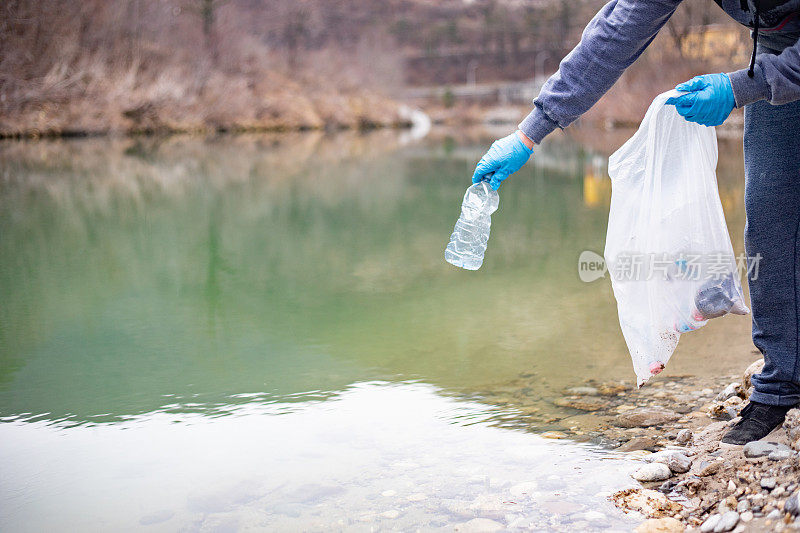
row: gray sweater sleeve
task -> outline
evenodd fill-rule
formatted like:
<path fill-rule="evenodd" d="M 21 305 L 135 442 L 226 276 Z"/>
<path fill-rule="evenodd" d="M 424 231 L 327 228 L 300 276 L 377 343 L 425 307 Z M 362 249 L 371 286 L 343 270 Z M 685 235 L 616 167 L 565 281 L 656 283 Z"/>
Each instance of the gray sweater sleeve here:
<path fill-rule="evenodd" d="M 800 40 L 794 45 L 783 50 L 779 55 L 769 54 L 759 54 L 756 58 L 753 79 L 747 75 L 747 69 L 742 69 L 728 74 L 731 81 L 737 108 L 761 100 L 766 100 L 775 105 L 779 105 L 800 100 Z"/>
<path fill-rule="evenodd" d="M 534 109 L 518 126 L 532 141 L 538 143 L 557 127 L 565 128 L 596 103 L 618 79 L 626 68 L 637 59 L 674 12 L 682 0 L 611 0 L 597 14 L 587 26 L 578 45 L 562 60 L 558 72 L 548 79 L 534 103 Z"/>

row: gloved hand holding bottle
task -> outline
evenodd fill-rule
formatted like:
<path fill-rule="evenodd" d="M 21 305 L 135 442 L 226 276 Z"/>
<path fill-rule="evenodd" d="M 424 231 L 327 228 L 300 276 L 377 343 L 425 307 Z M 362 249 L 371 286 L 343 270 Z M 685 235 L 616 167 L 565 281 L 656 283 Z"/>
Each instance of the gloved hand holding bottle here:
<path fill-rule="evenodd" d="M 677 112 L 689 121 L 706 126 L 718 126 L 725 121 L 735 106 L 734 95 L 730 79 L 725 73 L 696 76 L 691 80 L 677 85 L 675 89 L 685 93 L 681 95 L 669 98 L 665 103 L 675 105 Z"/>
<path fill-rule="evenodd" d="M 490 148 L 477 165 L 472 179 L 473 183 L 478 183 L 484 179 L 488 179 L 493 190 L 497 190 L 507 177 L 521 168 L 533 153 L 533 142 L 519 130 L 494 142 Z"/>

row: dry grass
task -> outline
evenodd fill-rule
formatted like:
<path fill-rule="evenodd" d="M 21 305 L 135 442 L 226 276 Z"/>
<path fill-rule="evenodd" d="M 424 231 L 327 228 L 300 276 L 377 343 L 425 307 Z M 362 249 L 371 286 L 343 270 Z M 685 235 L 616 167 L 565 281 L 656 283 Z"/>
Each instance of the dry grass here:
<path fill-rule="evenodd" d="M 335 128 L 367 128 L 404 123 L 396 103 L 382 94 L 381 85 L 400 71 L 385 46 L 367 34 L 349 50 L 316 50 L 289 67 L 283 54 L 270 49 L 261 37 L 241 29 L 246 13 L 224 4 L 220 7 L 214 35 L 204 36 L 197 16 L 179 8 L 175 2 L 145 1 L 134 2 L 60 2 L 45 0 L 40 2 L 11 1 L 1 8 L 0 49 L 7 51 L 0 58 L 0 136 L 26 136 L 171 131 L 284 130 Z M 139 8 L 128 18 L 131 5 Z"/>

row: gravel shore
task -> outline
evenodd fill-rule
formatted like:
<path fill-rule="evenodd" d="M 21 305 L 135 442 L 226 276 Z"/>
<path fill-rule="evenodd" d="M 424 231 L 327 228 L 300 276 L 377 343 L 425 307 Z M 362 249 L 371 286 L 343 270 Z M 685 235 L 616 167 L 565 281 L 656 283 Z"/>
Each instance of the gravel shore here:
<path fill-rule="evenodd" d="M 710 383 L 694 378 L 676 378 L 670 381 L 655 382 L 638 391 L 639 401 L 631 409 L 625 404 L 616 405 L 617 416 L 609 415 L 600 432 L 608 443 L 620 442 L 616 449 L 628 456 L 638 456 L 643 463 L 631 474 L 643 487 L 619 491 L 611 496 L 612 501 L 623 510 L 641 514 L 646 520 L 635 530 L 640 533 L 694 531 L 708 532 L 783 531 L 800 531 L 800 409 L 791 409 L 784 424 L 763 440 L 743 446 L 721 445 L 722 435 L 735 423 L 752 390 L 749 378 L 763 367 L 763 359 L 748 366 L 742 376 L 729 377 L 728 383 Z M 584 388 L 574 389 L 558 403 L 571 402 L 573 407 L 585 407 L 596 397 L 590 385 Z M 608 384 L 596 387 L 598 395 Z"/>

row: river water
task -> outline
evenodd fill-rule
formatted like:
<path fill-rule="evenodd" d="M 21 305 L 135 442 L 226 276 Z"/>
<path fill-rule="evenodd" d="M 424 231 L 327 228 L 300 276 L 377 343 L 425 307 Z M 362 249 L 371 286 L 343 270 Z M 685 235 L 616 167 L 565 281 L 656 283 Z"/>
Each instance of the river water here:
<path fill-rule="evenodd" d="M 609 281 L 580 282 L 576 262 L 582 250 L 602 252 L 610 193 L 603 154 L 562 136 L 544 145 L 530 164 L 503 185 L 484 267 L 478 272 L 461 271 L 444 262 L 443 253 L 474 165 L 490 137 L 454 138 L 443 134 L 408 143 L 391 131 L 371 134 L 248 135 L 210 138 L 108 139 L 3 143 L 0 148 L 0 528 L 6 531 L 82 530 L 205 531 L 445 530 L 477 518 L 515 529 L 574 530 L 627 530 L 638 520 L 616 511 L 606 498 L 611 491 L 630 486 L 633 463 L 594 444 L 542 438 L 570 414 L 551 403 L 566 388 L 589 379 L 634 381 L 631 366 L 617 322 Z M 741 360 L 748 344 L 746 317 L 687 335 L 666 373 L 702 374 Z M 741 251 L 742 205 L 741 147 L 732 142 L 721 147 L 720 188 L 736 249 Z M 498 391 L 513 389 L 522 375 L 541 410 L 523 414 L 496 400 Z"/>

